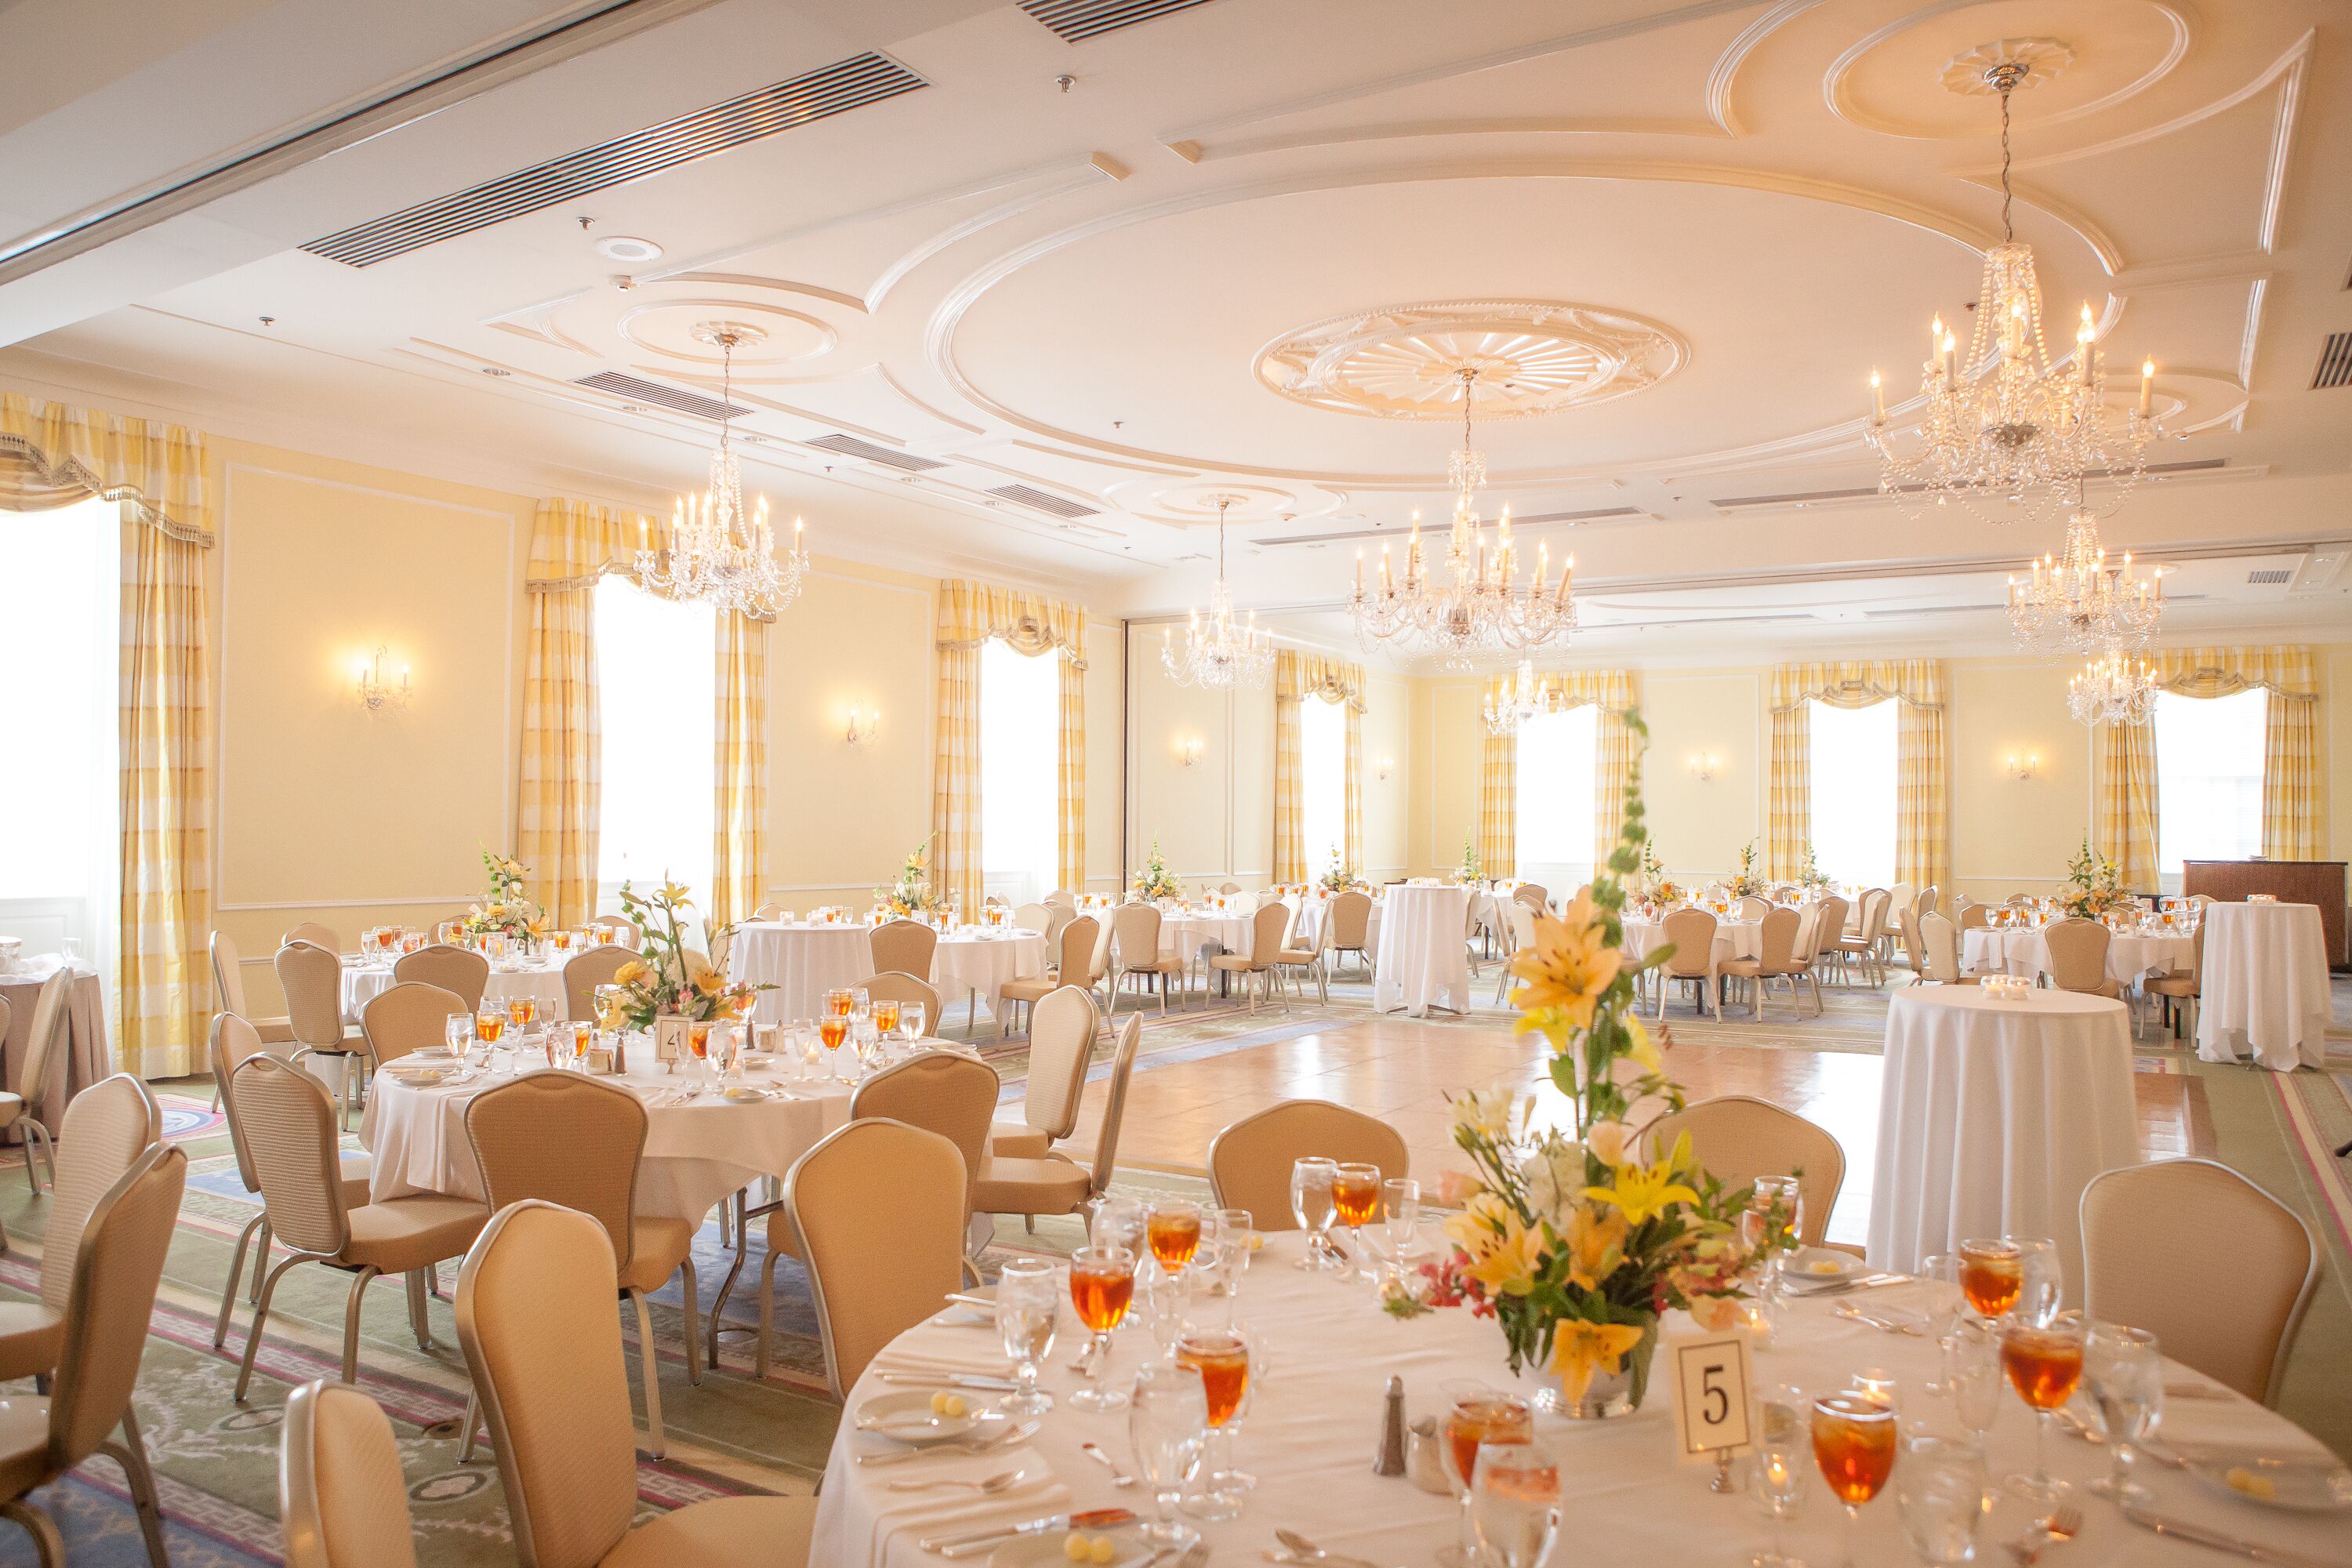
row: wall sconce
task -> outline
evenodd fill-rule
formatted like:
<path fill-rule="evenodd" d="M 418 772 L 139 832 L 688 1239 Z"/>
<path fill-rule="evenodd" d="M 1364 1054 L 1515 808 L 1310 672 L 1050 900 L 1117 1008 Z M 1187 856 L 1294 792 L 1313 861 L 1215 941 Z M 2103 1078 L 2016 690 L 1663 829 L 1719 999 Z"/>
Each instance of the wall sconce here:
<path fill-rule="evenodd" d="M 853 747 L 873 742 L 878 736 L 879 710 L 865 713 L 855 704 L 851 710 L 845 737 L 847 743 Z"/>
<path fill-rule="evenodd" d="M 1393 757 L 1382 756 L 1376 765 L 1376 779 L 1385 782 L 1390 776 L 1395 765 Z"/>
<path fill-rule="evenodd" d="M 1716 752 L 1693 753 L 1688 759 L 1687 765 L 1691 775 L 1701 783 L 1709 782 L 1721 769 L 1721 760 Z"/>
<path fill-rule="evenodd" d="M 394 687 L 384 677 L 384 667 L 387 649 L 380 645 L 371 659 L 354 661 L 354 689 L 361 705 L 369 712 L 404 709 L 411 695 L 410 669 L 404 665 L 401 667 L 398 685 Z"/>
<path fill-rule="evenodd" d="M 2020 781 L 2027 781 L 2037 775 L 2042 761 L 2037 752 L 2011 753 L 2005 760 L 2005 769 L 2014 778 Z"/>
<path fill-rule="evenodd" d="M 1195 736 L 1179 740 L 1178 748 L 1180 765 L 1188 769 L 1193 767 L 1201 759 L 1202 752 L 1202 742 Z"/>

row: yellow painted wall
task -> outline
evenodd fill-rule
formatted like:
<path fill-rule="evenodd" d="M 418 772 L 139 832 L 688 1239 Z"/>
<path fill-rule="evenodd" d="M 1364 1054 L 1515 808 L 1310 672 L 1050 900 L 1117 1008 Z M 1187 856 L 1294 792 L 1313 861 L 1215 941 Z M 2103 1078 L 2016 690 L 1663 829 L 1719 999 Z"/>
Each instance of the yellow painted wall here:
<path fill-rule="evenodd" d="M 1409 838 L 1412 774 L 1412 684 L 1404 679 L 1370 677 L 1366 684 L 1366 707 L 1362 732 L 1363 773 L 1360 784 L 1363 818 L 1364 864 L 1360 873 L 1376 882 L 1407 876 L 1412 863 Z"/>
<path fill-rule="evenodd" d="M 2066 706 L 2068 669 L 2042 660 L 1958 661 L 1952 666 L 1948 743 L 1951 766 L 1954 889 L 1980 901 L 1993 901 L 2015 892 L 2053 890 L 2090 827 L 2092 790 L 2090 731 L 2073 719 Z M 2007 765 L 2013 755 L 2024 763 L 2038 757 L 2032 778 L 2017 779 Z"/>
<path fill-rule="evenodd" d="M 1715 875 L 1734 869 L 1745 845 L 1757 841 L 1759 862 L 1763 853 L 1769 732 L 1764 726 L 1768 673 L 1758 669 L 1643 671 L 1637 679 L 1637 698 L 1653 740 L 1643 761 L 1644 795 L 1658 857 L 1678 875 Z M 1691 766 L 1693 758 L 1714 758 L 1713 776 L 1701 779 Z"/>

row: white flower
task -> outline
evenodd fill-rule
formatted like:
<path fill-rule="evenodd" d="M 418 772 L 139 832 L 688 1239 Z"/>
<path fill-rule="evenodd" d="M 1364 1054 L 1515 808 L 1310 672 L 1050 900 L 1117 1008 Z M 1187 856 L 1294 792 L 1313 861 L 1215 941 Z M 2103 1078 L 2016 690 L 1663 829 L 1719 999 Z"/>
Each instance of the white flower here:
<path fill-rule="evenodd" d="M 1521 1163 L 1520 1173 L 1529 1208 L 1538 1218 L 1549 1220 L 1556 1231 L 1564 1227 L 1568 1216 L 1579 1205 L 1585 1182 L 1584 1151 L 1573 1142 L 1555 1142 L 1550 1146 L 1531 1151 Z"/>
<path fill-rule="evenodd" d="M 1454 1121 L 1458 1125 L 1492 1139 L 1504 1139 L 1510 1135 L 1518 1097 L 1511 1085 L 1496 1085 L 1485 1089 L 1468 1091 L 1454 1101 Z"/>

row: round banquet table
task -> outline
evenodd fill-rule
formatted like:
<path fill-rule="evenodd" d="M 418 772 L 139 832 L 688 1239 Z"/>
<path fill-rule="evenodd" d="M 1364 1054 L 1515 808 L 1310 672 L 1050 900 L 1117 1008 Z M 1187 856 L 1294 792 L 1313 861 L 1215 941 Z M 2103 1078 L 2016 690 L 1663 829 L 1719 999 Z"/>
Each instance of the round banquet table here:
<path fill-rule="evenodd" d="M 1283 900 L 1294 910 L 1295 944 L 1312 948 L 1320 946 L 1322 927 L 1328 914 L 1330 900 L 1328 896 L 1312 896 L 1303 901 L 1288 899 Z M 1369 951 L 1377 953 L 1384 901 L 1377 897 L 1372 900 L 1366 925 L 1365 944 Z"/>
<path fill-rule="evenodd" d="M 22 971 L 0 975 L 0 994 L 10 1008 L 4 1051 L 5 1086 L 9 1092 L 31 1095 L 35 1110 L 45 1126 L 55 1131 L 71 1098 L 114 1071 L 108 1033 L 103 993 L 97 971 L 76 967 L 66 982 L 64 1010 L 67 1037 L 62 1049 L 49 1065 L 49 1082 L 36 1094 L 23 1080 L 25 1063 L 29 1051 L 33 1016 L 42 987 L 64 964 L 52 954 L 26 961 Z M 18 1126 L 0 1134 L 10 1144 L 22 1142 L 27 1134 Z"/>
<path fill-rule="evenodd" d="M 2325 1059 L 2325 1034 L 2331 1014 L 2330 986 L 2323 927 L 2317 907 L 2306 904 L 2215 902 L 2205 907 L 2202 992 L 2198 1004 L 2198 1055 L 2203 1061 L 2233 1062 L 2248 1050 L 2262 1066 L 2284 1072 L 2302 1065 L 2320 1068 Z"/>
<path fill-rule="evenodd" d="M 1041 932 L 1010 928 L 991 933 L 979 930 L 941 938 L 936 947 L 930 981 L 940 990 L 942 1008 L 961 994 L 976 994 L 982 1007 L 992 1013 L 999 986 L 1007 982 L 1041 974 L 1045 965 L 1046 944 Z"/>
<path fill-rule="evenodd" d="M 1380 1312 L 1369 1288 L 1294 1270 L 1300 1234 L 1271 1235 L 1244 1278 L 1234 1314 L 1271 1367 L 1255 1384 L 1235 1442 L 1237 1464 L 1258 1479 L 1238 1520 L 1196 1524 L 1215 1563 L 1256 1563 L 1278 1525 L 1297 1531 L 1327 1552 L 1420 1568 L 1456 1538 L 1457 1504 L 1371 1470 L 1388 1377 L 1402 1377 L 1408 1421 L 1442 1412 L 1442 1385 L 1457 1377 L 1511 1385 L 1498 1328 L 1457 1308 L 1403 1321 Z M 1085 1337 L 1065 1300 L 1056 1342 L 1040 1384 L 1057 1402 L 1028 1443 L 977 1458 L 938 1453 L 885 1467 L 860 1467 L 855 1456 L 898 1447 L 843 1420 L 822 1483 L 809 1561 L 834 1568 L 931 1568 L 946 1560 L 919 1547 L 925 1536 L 982 1531 L 1079 1509 L 1153 1510 L 1144 1488 L 1115 1489 L 1109 1470 L 1080 1451 L 1091 1440 L 1132 1472 L 1128 1410 L 1091 1414 L 1069 1407 L 1075 1348 Z M 1769 1527 L 1744 1489 L 1711 1494 L 1712 1466 L 1676 1464 L 1663 1355 L 1643 1409 L 1628 1417 L 1587 1425 L 1538 1416 L 1536 1437 L 1558 1456 L 1565 1524 L 1556 1563 L 1675 1565 L 1738 1563 L 1766 1542 Z M 1773 1346 L 1754 1355 L 1755 1387 L 1835 1388 L 1865 1366 L 1893 1373 L 1902 1413 L 1958 1431 L 1949 1402 L 1917 1391 L 1938 1373 L 1935 1339 L 1885 1334 L 1832 1313 L 1833 1299 L 1791 1303 Z M 2266 1510 L 2214 1494 L 2183 1472 L 2143 1460 L 2137 1475 L 2156 1491 L 2158 1511 L 2331 1562 L 2347 1562 L 2339 1520 Z M 2169 1398 L 2162 1430 L 2169 1439 L 2325 1457 L 2325 1450 L 2286 1419 L 2169 1363 L 2166 1384 L 2211 1396 Z M 885 1348 L 850 1392 L 849 1412 L 881 1392 L 886 1371 L 1007 1373 L 992 1326 L 971 1321 L 919 1323 Z M 2124 1521 L 2110 1502 L 2078 1491 L 2086 1527 L 2057 1552 L 2066 1568 L 2215 1563 L 2209 1550 L 2149 1534 Z M 1809 1463 L 1806 1500 L 1787 1531 L 1791 1552 L 1816 1564 L 1840 1561 L 1844 1515 Z M 1860 1511 L 1857 1559 L 1867 1563 L 1913 1563 L 1892 1486 Z M 1993 1478 L 2032 1467 L 2034 1426 L 2024 1404 L 2005 1391 L 1987 1443 Z M 1999 1486 L 1979 1535 L 1978 1562 L 2006 1561 L 1995 1542 L 2016 1537 L 2040 1511 Z M 2053 1472 L 2079 1487 L 2106 1469 L 2105 1450 L 2060 1435 L 2049 1444 Z M 1113 1337 L 1106 1381 L 1124 1386 L 1156 1347 L 1133 1317 Z M 889 1491 L 891 1482 L 980 1478 L 1016 1468 L 1021 1478 L 1007 1492 L 981 1500 L 963 1491 Z M 1869 1304 L 1919 1309 L 1918 1287 L 1904 1284 L 1850 1298 Z M 1666 1334 L 1691 1331 L 1685 1316 L 1669 1315 Z M 983 1552 L 958 1560 L 981 1568 L 991 1557 Z"/>
<path fill-rule="evenodd" d="M 2127 1013 L 2123 1002 L 2044 988 L 2013 1000 L 1993 998 L 1973 985 L 1911 986 L 1893 994 L 1886 1028 L 1867 1255 L 1877 1268 L 1915 1270 L 1928 1255 L 1950 1252 L 1966 1237 L 2008 1234 L 2052 1238 L 2056 1244 L 2071 1299 L 2079 1303 L 2083 1273 L 2078 1198 L 2088 1182 L 2103 1171 L 2140 1162 Z"/>
<path fill-rule="evenodd" d="M 774 1025 L 814 1018 L 820 1013 L 824 991 L 858 984 L 874 975 L 869 928 L 862 922 L 823 923 L 752 921 L 739 925 L 728 948 L 727 967 L 730 982 L 775 987 L 757 993 L 753 1015 L 758 1025 Z"/>
<path fill-rule="evenodd" d="M 747 1071 L 749 1081 L 776 1089 L 784 1097 L 754 1102 L 724 1101 L 708 1088 L 693 1102 L 662 1101 L 693 1081 L 682 1072 L 668 1076 L 648 1062 L 626 1077 L 594 1080 L 627 1089 L 648 1102 L 647 1133 L 634 1197 L 636 1214 L 698 1222 L 714 1206 L 760 1176 L 782 1177 L 803 1152 L 848 1120 L 851 1085 L 793 1081 L 766 1068 Z M 388 1069 L 373 1079 L 359 1136 L 373 1156 L 370 1197 L 374 1202 L 430 1193 L 481 1200 L 484 1189 L 464 1124 L 465 1108 L 473 1097 L 511 1076 L 483 1073 L 465 1081 L 426 1088 L 412 1087 Z M 631 1051 L 650 1056 L 650 1043 L 631 1042 Z"/>
<path fill-rule="evenodd" d="M 1717 917 L 1713 942 L 1713 958 L 1717 964 L 1737 958 L 1761 958 L 1760 922 Z M 1638 961 L 1665 940 L 1664 921 L 1626 920 L 1623 923 L 1625 950 L 1629 958 Z"/>
<path fill-rule="evenodd" d="M 543 962 L 531 961 L 511 970 L 493 964 L 487 977 L 483 995 L 485 1005 L 525 996 L 537 1000 L 540 1019 L 553 1021 L 568 1018 L 568 1000 L 563 976 L 563 963 L 575 954 L 562 954 Z M 363 963 L 356 954 L 342 956 L 341 997 L 343 1017 L 347 1023 L 357 1024 L 364 1004 L 396 984 L 393 965 Z"/>
<path fill-rule="evenodd" d="M 1213 945 L 1222 952 L 1248 952 L 1252 942 L 1254 916 L 1214 912 L 1162 913 L 1160 930 L 1160 957 L 1178 958 L 1190 966 L 1200 963 L 1203 948 Z"/>
<path fill-rule="evenodd" d="M 1386 1013 L 1410 1007 L 1414 1016 L 1426 1016 L 1433 1006 L 1466 1014 L 1472 1005 L 1466 935 L 1467 912 L 1473 889 L 1460 886 L 1432 886 L 1406 883 L 1389 888 L 1375 955 L 1374 1011 Z"/>
<path fill-rule="evenodd" d="M 1974 973 L 2006 973 L 2030 980 L 2053 969 L 2042 930 L 1976 928 L 1964 932 L 1961 960 L 1964 971 Z M 2135 985 L 2143 974 L 2189 969 L 2195 961 L 2193 937 L 2184 933 L 2112 933 L 2105 959 L 2105 975 L 2126 986 Z"/>

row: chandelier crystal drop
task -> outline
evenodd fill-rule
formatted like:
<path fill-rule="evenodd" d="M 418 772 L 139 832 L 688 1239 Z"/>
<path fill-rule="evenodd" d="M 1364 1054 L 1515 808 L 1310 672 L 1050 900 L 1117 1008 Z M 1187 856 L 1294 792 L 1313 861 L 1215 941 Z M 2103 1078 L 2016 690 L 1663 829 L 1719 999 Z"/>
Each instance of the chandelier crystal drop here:
<path fill-rule="evenodd" d="M 2111 722 L 2136 725 L 2147 724 L 2152 718 L 2159 685 L 2153 667 L 2144 660 L 2130 659 L 2121 649 L 2112 649 L 2094 659 L 2070 681 L 2069 708 L 2074 719 L 2088 727 Z"/>
<path fill-rule="evenodd" d="M 1255 689 L 1265 686 L 1271 676 L 1275 655 L 1271 636 L 1256 628 L 1254 612 L 1245 623 L 1235 622 L 1224 564 L 1225 512 L 1235 498 L 1218 496 L 1218 570 L 1206 619 L 1193 611 L 1184 644 L 1178 646 L 1163 628 L 1162 668 L 1179 686 L 1214 689 Z"/>
<path fill-rule="evenodd" d="M 2144 576 L 2137 574 L 2130 553 L 2111 563 L 2101 543 L 2094 515 L 2079 509 L 2069 519 L 2063 552 L 2032 561 L 2025 576 L 2012 576 L 2009 581 L 2011 621 L 2020 645 L 2030 651 L 2057 654 L 2094 654 L 2143 647 L 2160 622 L 2164 605 L 2161 568 Z"/>
<path fill-rule="evenodd" d="M 2001 59 L 1985 68 L 1981 79 L 2000 99 L 2003 242 L 1988 250 L 1966 353 L 1939 314 L 1931 324 L 1930 352 L 1922 367 L 1919 418 L 1911 436 L 1889 426 L 1881 376 L 1872 372 L 1873 408 L 1865 437 L 1882 460 L 1882 492 L 1931 499 L 1938 507 L 1956 499 L 1977 514 L 2008 521 L 2046 518 L 2078 491 L 2085 477 L 2103 477 L 2121 487 L 2117 500 L 2145 474 L 2147 446 L 2161 430 L 2152 413 L 2154 363 L 2143 362 L 2137 409 L 2119 416 L 2105 406 L 2106 377 L 2089 305 L 2083 305 L 2072 361 L 2052 362 L 2044 337 L 2041 291 L 2031 247 L 2015 239 L 2011 219 L 2010 97 L 2029 79 L 2031 67 L 2022 59 Z"/>
<path fill-rule="evenodd" d="M 746 510 L 739 465 L 731 446 L 731 356 L 737 346 L 763 340 L 757 329 L 736 323 L 707 322 L 693 328 L 693 337 L 722 352 L 722 409 L 718 444 L 711 456 L 706 489 L 676 502 L 667 552 L 641 545 L 635 559 L 637 580 L 648 591 L 674 600 L 706 602 L 723 611 L 770 619 L 799 595 L 809 563 L 802 539 L 803 523 L 795 518 L 792 552 L 779 557 L 764 497 Z"/>
<path fill-rule="evenodd" d="M 1458 368 L 1464 410 L 1463 446 L 1449 463 L 1449 479 L 1457 492 L 1442 582 L 1427 562 L 1416 511 L 1401 574 L 1393 571 L 1384 544 L 1376 584 L 1367 584 L 1360 552 L 1350 609 L 1361 643 L 1395 639 L 1437 651 L 1450 668 L 1470 668 L 1483 657 L 1538 647 L 1567 637 L 1577 626 L 1570 558 L 1564 563 L 1555 585 L 1547 588 L 1548 552 L 1539 545 L 1532 580 L 1522 586 L 1507 506 L 1498 519 L 1491 550 L 1477 508 L 1477 493 L 1486 479 L 1485 459 L 1473 444 L 1472 423 L 1477 367 Z"/>
<path fill-rule="evenodd" d="M 1516 734 L 1526 723 L 1554 709 L 1554 695 L 1548 681 L 1538 680 L 1530 660 L 1521 659 L 1512 681 L 1484 700 L 1481 713 L 1487 731 L 1497 736 Z"/>

